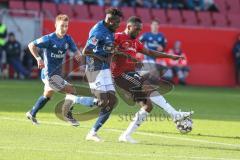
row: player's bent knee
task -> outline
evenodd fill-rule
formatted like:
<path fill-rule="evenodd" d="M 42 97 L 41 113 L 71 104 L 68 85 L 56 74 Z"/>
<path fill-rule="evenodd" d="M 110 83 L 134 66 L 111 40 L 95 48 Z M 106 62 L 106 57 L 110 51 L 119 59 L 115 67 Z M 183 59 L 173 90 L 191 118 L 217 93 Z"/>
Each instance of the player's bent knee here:
<path fill-rule="evenodd" d="M 99 107 L 103 107 L 107 106 L 108 102 L 108 100 L 104 99 L 100 99 L 98 103 L 98 104 Z"/>
<path fill-rule="evenodd" d="M 76 94 L 76 92 L 75 88 L 71 85 L 67 85 L 63 88 L 62 92 L 70 94 Z"/>
<path fill-rule="evenodd" d="M 150 113 L 151 112 L 153 108 L 152 104 L 150 100 L 146 100 L 146 101 L 142 108 L 146 111 Z"/>
<path fill-rule="evenodd" d="M 44 91 L 43 95 L 44 97 L 48 97 L 50 99 L 54 93 L 54 91 L 52 90 L 47 90 L 49 91 Z"/>

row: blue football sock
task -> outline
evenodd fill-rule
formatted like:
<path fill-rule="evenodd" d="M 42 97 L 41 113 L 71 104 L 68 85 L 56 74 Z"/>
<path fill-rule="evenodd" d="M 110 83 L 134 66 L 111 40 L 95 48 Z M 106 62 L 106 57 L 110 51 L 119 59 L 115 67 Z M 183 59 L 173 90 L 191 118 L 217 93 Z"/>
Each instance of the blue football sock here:
<path fill-rule="evenodd" d="M 96 98 L 90 97 L 80 97 L 76 96 L 74 100 L 75 105 L 76 104 L 80 104 L 88 107 L 92 107 L 94 105 L 95 99 Z"/>
<path fill-rule="evenodd" d="M 107 120 L 109 117 L 112 111 L 113 110 L 106 109 L 109 107 L 106 107 L 102 108 L 99 114 L 99 116 L 95 124 L 92 129 L 94 132 L 97 132 Z"/>
<path fill-rule="evenodd" d="M 74 104 L 78 104 L 88 107 L 90 107 L 94 106 L 94 105 L 96 102 L 98 100 L 92 97 L 85 97 L 83 96 L 81 97 L 70 94 L 67 94 L 65 99 L 67 99 L 72 100 Z"/>
<path fill-rule="evenodd" d="M 50 98 L 42 96 L 41 95 L 33 107 L 31 111 L 31 115 L 34 117 L 35 117 L 38 111 L 42 108 L 43 108 L 46 103 L 50 100 Z"/>

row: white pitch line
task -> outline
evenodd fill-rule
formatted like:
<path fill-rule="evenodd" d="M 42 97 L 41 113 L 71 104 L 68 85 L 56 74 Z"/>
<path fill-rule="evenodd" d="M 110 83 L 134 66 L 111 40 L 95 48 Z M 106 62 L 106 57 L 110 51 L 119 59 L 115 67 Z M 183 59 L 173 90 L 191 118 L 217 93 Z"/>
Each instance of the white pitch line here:
<path fill-rule="evenodd" d="M 159 137 L 169 139 L 174 139 L 183 141 L 187 141 L 203 143 L 209 144 L 220 145 L 235 147 L 239 149 L 240 149 L 240 145 L 236 144 L 232 144 L 220 142 L 216 142 L 207 140 L 203 140 L 191 138 L 187 138 L 171 136 L 161 135 L 162 134 L 149 133 L 138 131 L 134 134 L 149 136 L 152 137 Z M 42 124 L 54 125 L 65 126 L 69 126 L 69 124 L 65 123 L 53 122 L 45 121 L 41 121 Z M 13 121 L 26 122 L 30 120 L 19 119 L 6 117 L 4 117 L 0 116 L 0 119 L 5 120 L 11 120 Z M 110 128 L 103 128 L 103 130 L 109 131 L 116 132 L 120 133 L 124 131 L 123 130 Z M 80 128 L 89 128 L 89 126 L 87 126 L 81 125 Z"/>
<path fill-rule="evenodd" d="M 179 156 L 167 155 L 163 155 L 160 153 L 149 154 L 145 153 L 141 154 L 141 153 L 136 154 L 134 153 L 119 153 L 113 152 L 115 153 L 107 152 L 98 151 L 80 150 L 73 150 L 72 152 L 90 154 L 94 155 L 109 156 L 114 156 L 131 157 L 146 157 L 154 158 L 152 157 L 159 158 L 174 158 L 183 159 L 187 159 L 210 160 L 240 160 L 240 159 L 226 158 L 204 157 L 194 156 Z M 62 153 L 66 152 L 66 150 L 56 149 L 52 150 L 54 149 L 39 148 L 35 148 L 19 147 L 0 146 L 0 149 L 11 150 L 17 150 L 15 149 L 23 150 L 34 151 L 57 152 Z"/>

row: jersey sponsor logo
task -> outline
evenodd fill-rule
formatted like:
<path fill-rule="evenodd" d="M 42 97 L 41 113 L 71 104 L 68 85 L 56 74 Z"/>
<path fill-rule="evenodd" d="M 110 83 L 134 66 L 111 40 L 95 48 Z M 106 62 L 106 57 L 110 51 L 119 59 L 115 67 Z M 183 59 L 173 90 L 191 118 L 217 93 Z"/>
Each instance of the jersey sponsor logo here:
<path fill-rule="evenodd" d="M 136 48 L 133 48 L 131 47 L 127 49 L 127 50 L 131 51 L 136 52 Z"/>
<path fill-rule="evenodd" d="M 51 52 L 51 57 L 54 58 L 61 58 L 59 59 L 64 58 L 65 54 L 64 55 L 62 51 L 59 51 L 57 52 L 61 54 L 55 54 Z"/>
<path fill-rule="evenodd" d="M 159 45 L 155 40 L 155 43 L 147 43 L 149 47 L 158 47 Z"/>
<path fill-rule="evenodd" d="M 129 39 L 129 41 L 127 40 L 122 42 L 121 42 L 119 46 L 120 50 L 125 51 L 132 51 L 136 52 L 136 47 L 135 46 L 136 44 L 131 42 Z"/>

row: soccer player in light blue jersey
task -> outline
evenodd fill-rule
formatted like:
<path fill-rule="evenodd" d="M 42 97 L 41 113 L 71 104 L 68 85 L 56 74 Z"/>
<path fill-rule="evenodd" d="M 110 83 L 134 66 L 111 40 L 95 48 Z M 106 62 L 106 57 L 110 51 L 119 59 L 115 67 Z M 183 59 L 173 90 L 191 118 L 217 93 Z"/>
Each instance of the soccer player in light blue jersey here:
<path fill-rule="evenodd" d="M 35 58 L 37 60 L 38 68 L 41 69 L 41 79 L 45 85 L 43 95 L 39 97 L 32 109 L 26 113 L 27 118 L 32 121 L 33 124 L 39 124 L 36 118 L 36 115 L 40 109 L 44 107 L 45 105 L 50 99 L 55 91 L 59 92 L 66 93 L 65 103 L 63 105 L 63 113 L 64 119 L 70 123 L 74 126 L 78 126 L 79 125 L 78 121 L 73 118 L 71 111 L 71 100 L 72 94 L 76 94 L 75 88 L 61 77 L 62 63 L 68 49 L 74 53 L 75 53 L 75 57 L 78 62 L 80 62 L 82 57 L 80 52 L 76 46 L 71 36 L 67 35 L 68 26 L 69 20 L 68 15 L 61 14 L 56 17 L 55 24 L 55 28 L 56 28 L 55 32 L 51 33 L 31 42 L 28 46 L 32 54 Z M 78 103 L 84 105 L 93 105 L 93 97 L 76 97 L 75 103 Z M 43 60 L 39 53 L 39 49 L 43 49 Z"/>
<path fill-rule="evenodd" d="M 144 43 L 145 47 L 149 49 L 161 52 L 163 52 L 166 46 L 167 40 L 163 34 L 159 32 L 159 21 L 155 19 L 154 19 L 151 24 L 151 32 L 147 32 L 140 36 L 139 40 L 143 43 Z M 152 57 L 148 56 L 146 56 L 145 59 L 150 60 L 155 60 Z"/>
<path fill-rule="evenodd" d="M 122 15 L 121 11 L 115 8 L 110 8 L 105 11 L 106 15 L 104 20 L 98 22 L 90 31 L 88 40 L 86 45 L 83 50 L 83 53 L 86 57 L 86 74 L 89 84 L 91 91 L 98 100 L 98 106 L 101 107 L 98 119 L 86 137 L 86 140 L 90 140 L 98 142 L 103 140 L 97 135 L 97 132 L 108 119 L 114 107 L 117 103 L 117 99 L 115 95 L 115 89 L 110 68 L 109 60 L 114 50 L 114 33 L 119 26 Z"/>
<path fill-rule="evenodd" d="M 166 47 L 167 41 L 167 40 L 163 33 L 159 32 L 159 20 L 155 19 L 153 19 L 151 25 L 151 31 L 143 34 L 139 37 L 139 40 L 144 44 L 145 48 L 156 51 L 163 52 Z M 156 59 L 150 56 L 144 55 L 144 57 L 142 71 L 141 73 L 143 74 L 147 72 L 151 73 L 151 75 L 156 75 L 166 77 L 168 77 L 169 72 L 167 69 L 166 63 L 165 59 L 158 59 L 158 61 L 156 61 Z"/>

